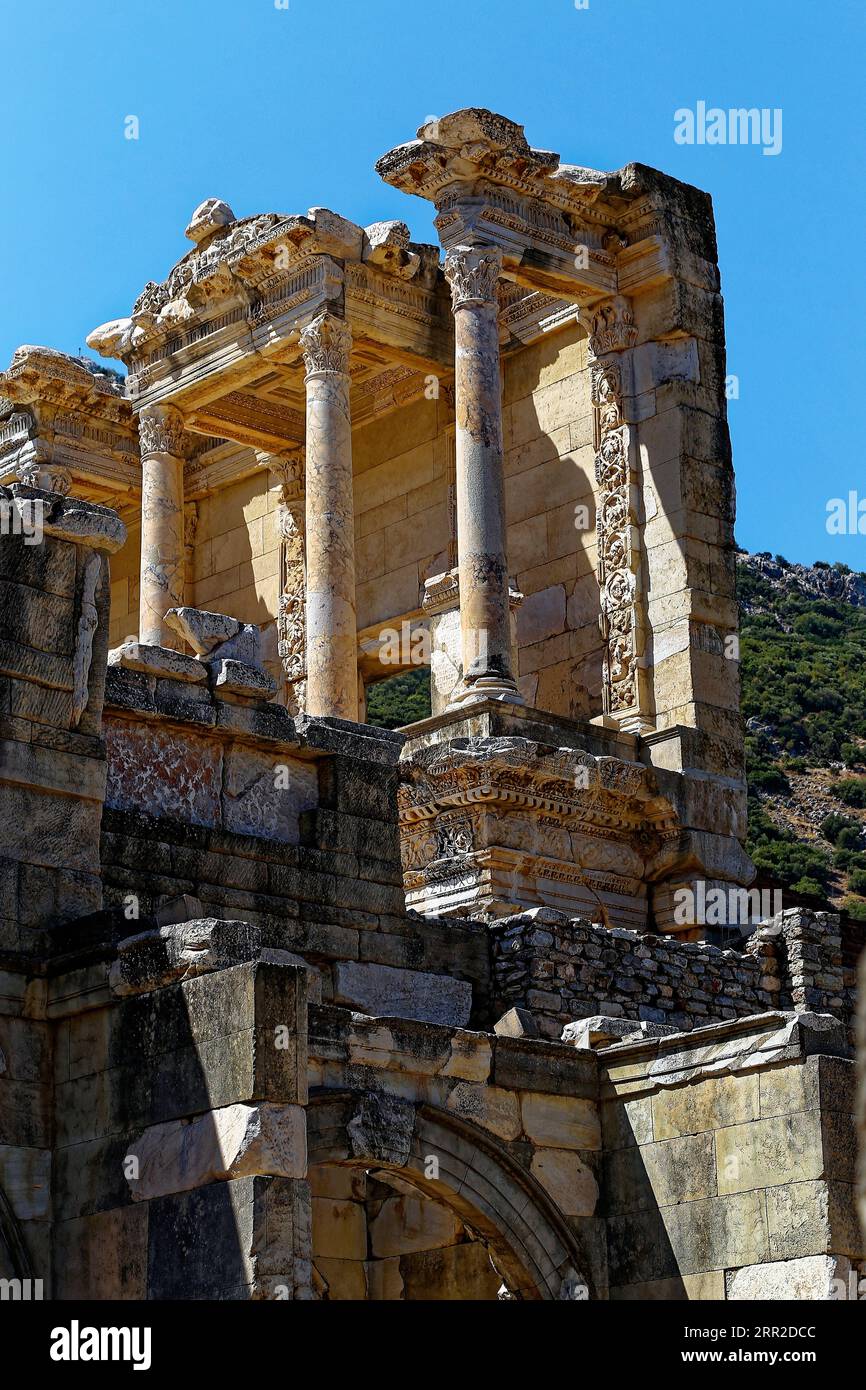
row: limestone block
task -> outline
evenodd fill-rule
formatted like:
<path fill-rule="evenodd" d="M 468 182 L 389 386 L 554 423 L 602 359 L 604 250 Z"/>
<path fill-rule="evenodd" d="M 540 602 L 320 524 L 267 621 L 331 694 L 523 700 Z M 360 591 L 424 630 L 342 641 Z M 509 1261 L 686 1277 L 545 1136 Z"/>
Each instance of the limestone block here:
<path fill-rule="evenodd" d="M 558 1209 L 566 1216 L 590 1216 L 594 1214 L 598 1197 L 598 1185 L 592 1172 L 576 1153 L 567 1150 L 538 1148 L 534 1154 L 531 1163 L 531 1172 L 550 1195 Z"/>
<path fill-rule="evenodd" d="M 367 1268 L 362 1259 L 345 1259 L 316 1256 L 313 1265 L 318 1297 L 324 1301 L 365 1301 L 368 1297 Z"/>
<path fill-rule="evenodd" d="M 855 1260 L 863 1255 L 863 1237 L 859 1228 L 852 1184 L 821 1181 L 803 1181 L 769 1188 L 766 1192 L 770 1258 L 775 1260 L 790 1259 L 813 1254 L 833 1253 L 846 1255 Z"/>
<path fill-rule="evenodd" d="M 759 1094 L 758 1073 L 704 1079 L 699 1083 L 669 1090 L 653 1096 L 652 1103 L 654 1137 L 659 1140 L 742 1124 L 759 1118 Z"/>
<path fill-rule="evenodd" d="M 579 1049 L 592 1049 L 622 1042 L 669 1035 L 677 1032 L 674 1027 L 658 1024 L 596 1015 L 578 1020 L 566 1025 L 562 1033 L 561 1040 Z"/>
<path fill-rule="evenodd" d="M 521 646 L 528 646 L 560 633 L 565 629 L 566 605 L 564 586 L 556 585 L 537 592 L 526 597 L 517 614 L 517 626 L 518 640 Z"/>
<path fill-rule="evenodd" d="M 312 1232 L 314 1261 L 318 1264 L 320 1257 L 344 1261 L 366 1260 L 368 1251 L 367 1220 L 364 1205 L 356 1201 L 322 1197 L 312 1197 Z"/>
<path fill-rule="evenodd" d="M 514 1038 L 527 1037 L 533 1038 L 538 1036 L 538 1027 L 534 1015 L 528 1010 L 515 1006 L 506 1012 L 494 1025 L 494 1031 L 498 1036 Z"/>
<path fill-rule="evenodd" d="M 415 1122 L 415 1107 L 407 1101 L 391 1095 L 368 1092 L 360 1098 L 346 1127 L 351 1152 L 355 1157 L 368 1161 L 370 1167 L 379 1162 L 395 1168 L 405 1167 L 409 1157 Z"/>
<path fill-rule="evenodd" d="M 447 1109 L 460 1117 L 489 1131 L 506 1140 L 516 1139 L 521 1133 L 520 1109 L 517 1095 L 495 1086 L 487 1086 L 461 1081 L 448 1096 Z"/>
<path fill-rule="evenodd" d="M 368 963 L 337 962 L 334 973 L 334 1002 L 348 1005 L 375 1017 L 405 1018 L 463 1028 L 468 1023 L 472 1005 L 472 988 L 469 983 L 444 976 Z"/>
<path fill-rule="evenodd" d="M 221 745 L 198 734 L 168 730 L 159 724 L 140 724 L 112 717 L 105 720 L 108 772 L 106 803 L 109 807 L 142 812 L 215 828 L 220 822 L 220 802 L 223 757 Z"/>
<path fill-rule="evenodd" d="M 398 1194 L 384 1202 L 379 1212 L 370 1222 L 371 1251 L 375 1257 L 398 1256 L 421 1250 L 427 1250 L 455 1244 L 462 1238 L 463 1230 L 461 1222 L 443 1205 L 420 1195 Z"/>
<path fill-rule="evenodd" d="M 850 1263 L 847 1258 L 821 1254 L 778 1262 L 763 1263 L 729 1271 L 726 1276 L 728 1301 L 823 1301 L 846 1296 L 841 1290 L 847 1289 L 850 1270 Z"/>
<path fill-rule="evenodd" d="M 222 815 L 225 828 L 234 833 L 292 844 L 299 842 L 299 817 L 302 812 L 315 808 L 318 803 L 318 782 L 315 764 L 242 746 L 234 746 L 226 751 L 222 797 Z"/>
<path fill-rule="evenodd" d="M 230 1182 L 213 1182 L 204 1187 L 149 1202 L 147 1210 L 148 1274 L 147 1298 L 161 1300 L 207 1299 L 234 1300 L 249 1297 L 254 1278 L 257 1252 L 256 1228 L 260 1229 L 261 1179 L 245 1178 Z M 296 1252 L 288 1251 L 287 1260 Z"/>
<path fill-rule="evenodd" d="M 402 1299 L 404 1286 L 400 1270 L 400 1261 L 396 1258 L 381 1260 L 372 1260 L 367 1263 L 367 1275 L 368 1297 L 370 1301 L 382 1302 L 387 1301 L 398 1301 Z"/>
<path fill-rule="evenodd" d="M 528 1138 L 538 1145 L 569 1150 L 595 1150 L 601 1148 L 601 1131 L 597 1105 L 589 1100 L 544 1094 L 521 1093 L 521 1112 L 523 1128 Z"/>
<path fill-rule="evenodd" d="M 3 1143 L 0 1147 L 0 1188 L 5 1194 L 16 1218 L 21 1221 L 46 1220 L 50 1213 L 51 1178 L 51 1150 L 14 1146 Z"/>
<path fill-rule="evenodd" d="M 204 665 L 193 657 L 165 647 L 141 644 L 137 642 L 128 642 L 108 652 L 108 666 L 135 671 L 160 679 L 174 680 L 192 684 L 203 683 L 207 677 L 207 671 Z"/>
<path fill-rule="evenodd" d="M 717 1189 L 713 1135 L 708 1132 L 699 1135 L 616 1150 L 605 1158 L 605 1187 L 609 1204 L 616 1211 L 667 1206 L 717 1196 Z"/>
<path fill-rule="evenodd" d="M 248 699 L 271 700 L 277 693 L 276 681 L 266 671 L 247 662 L 229 658 L 217 658 L 210 663 L 211 677 L 215 694 L 220 697 L 237 696 Z"/>
<path fill-rule="evenodd" d="M 611 1301 L 660 1301 L 664 1302 L 679 1301 L 723 1301 L 725 1297 L 725 1276 L 723 1270 L 610 1288 Z"/>
<path fill-rule="evenodd" d="M 365 1200 L 367 1179 L 365 1171 L 341 1166 L 336 1164 L 320 1163 L 310 1167 L 308 1179 L 312 1197 L 334 1198 L 357 1202 Z"/>
<path fill-rule="evenodd" d="M 147 1297 L 148 1227 L 148 1207 L 121 1206 L 107 1211 L 59 1222 L 55 1234 L 55 1297 L 62 1300 L 143 1300 Z"/>
<path fill-rule="evenodd" d="M 483 1034 L 466 1032 L 459 1030 L 453 1034 L 450 1045 L 450 1058 L 441 1070 L 441 1075 L 478 1083 L 487 1081 L 490 1075 L 492 1060 L 492 1049 L 488 1038 Z"/>
<path fill-rule="evenodd" d="M 792 1116 L 780 1116 L 722 1128 L 716 1132 L 716 1151 L 720 1194 L 731 1193 L 813 1179 L 821 1176 L 824 1169 L 824 1157 L 820 1118 L 816 1111 Z"/>
<path fill-rule="evenodd" d="M 400 1272 L 403 1284 L 403 1298 L 407 1301 L 495 1301 L 502 1280 L 493 1267 L 486 1249 L 480 1242 L 471 1242 L 442 1249 L 416 1253 L 400 1259 Z"/>
<path fill-rule="evenodd" d="M 683 1275 L 752 1264 L 767 1258 L 768 1244 L 763 1192 L 750 1191 L 712 1199 L 692 1201 L 662 1209 L 660 1215 L 676 1267 Z"/>
<path fill-rule="evenodd" d="M 165 625 L 177 632 L 192 648 L 195 653 L 200 656 L 208 654 L 217 647 L 235 637 L 241 630 L 243 625 L 237 619 L 224 614 L 211 612 L 190 607 L 182 607 L 168 610 L 165 616 Z"/>
<path fill-rule="evenodd" d="M 259 1105 L 233 1105 L 209 1113 L 190 1122 L 176 1121 L 151 1127 L 129 1146 L 124 1163 L 129 1172 L 139 1175 L 126 1178 L 134 1201 L 143 1201 L 196 1188 L 212 1182 L 255 1175 L 301 1178 L 306 1173 L 306 1118 L 302 1107 L 263 1103 Z"/>
<path fill-rule="evenodd" d="M 653 1139 L 652 1099 L 649 1095 L 633 1100 L 603 1100 L 600 1107 L 604 1147 L 606 1151 L 651 1143 Z"/>

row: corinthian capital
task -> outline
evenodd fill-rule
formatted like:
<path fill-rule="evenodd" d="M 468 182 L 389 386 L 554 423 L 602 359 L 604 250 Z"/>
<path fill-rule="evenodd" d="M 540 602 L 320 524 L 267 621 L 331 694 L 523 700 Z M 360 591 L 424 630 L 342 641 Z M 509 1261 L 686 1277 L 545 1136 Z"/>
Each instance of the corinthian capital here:
<path fill-rule="evenodd" d="M 476 303 L 497 304 L 497 291 L 502 269 L 502 251 L 496 247 L 458 247 L 448 252 L 445 265 L 445 275 L 451 286 L 453 310 L 467 304 Z"/>
<path fill-rule="evenodd" d="M 620 352 L 632 347 L 636 340 L 638 331 L 634 321 L 634 316 L 629 301 L 621 296 L 616 296 L 594 307 L 589 313 L 589 345 L 591 354 L 596 358 L 611 352 Z"/>
<path fill-rule="evenodd" d="M 323 372 L 347 373 L 352 344 L 352 335 L 350 326 L 345 320 L 325 311 L 302 331 L 300 340 L 308 375 Z"/>
<path fill-rule="evenodd" d="M 152 454 L 163 453 L 177 457 L 183 457 L 184 437 L 184 426 L 182 414 L 174 407 L 169 405 L 151 405 L 143 408 L 139 415 L 139 431 L 140 449 L 142 457 Z"/>
<path fill-rule="evenodd" d="M 271 488 L 279 494 L 278 498 L 280 505 L 289 507 L 304 501 L 305 455 L 302 449 L 281 456 L 268 451 L 256 450 L 255 454 L 259 466 L 268 470 Z"/>

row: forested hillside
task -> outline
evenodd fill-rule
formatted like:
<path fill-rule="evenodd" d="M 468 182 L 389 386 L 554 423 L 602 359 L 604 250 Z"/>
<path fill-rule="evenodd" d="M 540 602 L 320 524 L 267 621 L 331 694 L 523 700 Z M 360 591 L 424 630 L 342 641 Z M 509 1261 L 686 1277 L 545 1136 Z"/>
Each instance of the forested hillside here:
<path fill-rule="evenodd" d="M 794 566 L 777 555 L 739 555 L 738 588 L 741 610 L 742 705 L 746 728 L 750 823 L 749 849 L 761 873 L 796 891 L 848 909 L 853 917 L 866 921 L 866 577 L 839 565 Z M 429 671 L 420 667 L 369 689 L 368 720 L 392 729 L 430 715 Z"/>

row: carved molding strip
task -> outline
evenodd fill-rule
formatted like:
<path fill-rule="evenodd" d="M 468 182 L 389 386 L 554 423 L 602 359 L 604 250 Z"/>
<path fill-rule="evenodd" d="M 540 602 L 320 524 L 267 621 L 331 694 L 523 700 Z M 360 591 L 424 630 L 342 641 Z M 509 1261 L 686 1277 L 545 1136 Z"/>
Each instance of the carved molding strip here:
<path fill-rule="evenodd" d="M 623 416 L 623 360 L 617 355 L 635 343 L 636 331 L 630 307 L 619 298 L 597 307 L 592 313 L 590 347 L 591 400 L 594 412 L 595 474 L 599 490 L 597 517 L 597 568 L 601 602 L 600 626 L 606 644 L 602 688 L 604 712 L 632 729 L 650 728 L 646 707 L 645 678 L 640 663 L 645 637 L 639 603 L 640 547 L 638 518 L 633 507 L 637 481 L 633 460 L 634 442 Z M 597 349 L 603 350 L 607 356 L 597 358 Z"/>

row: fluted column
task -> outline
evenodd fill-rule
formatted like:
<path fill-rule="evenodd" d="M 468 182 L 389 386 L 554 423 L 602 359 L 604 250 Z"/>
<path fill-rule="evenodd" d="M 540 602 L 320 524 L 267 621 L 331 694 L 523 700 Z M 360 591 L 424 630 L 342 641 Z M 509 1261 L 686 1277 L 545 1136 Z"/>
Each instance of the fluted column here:
<path fill-rule="evenodd" d="M 502 265 L 502 251 L 493 247 L 459 247 L 447 253 L 445 273 L 451 286 L 455 321 L 456 501 L 461 630 L 464 675 L 463 686 L 452 699 L 450 708 L 481 699 L 500 699 L 522 704 L 512 670 L 511 633 L 507 566 L 501 385 L 497 289 Z"/>
<path fill-rule="evenodd" d="M 352 338 L 348 323 L 326 311 L 304 330 L 300 338 L 306 366 L 306 706 L 308 714 L 338 717 L 354 721 L 358 719 L 356 599 L 349 362 Z"/>
<path fill-rule="evenodd" d="M 139 416 L 139 430 L 142 466 L 141 553 L 139 642 L 145 644 L 173 647 L 177 645 L 177 636 L 163 623 L 167 610 L 184 604 L 184 571 L 185 567 L 183 481 L 183 418 L 174 407 L 155 405 L 143 408 Z"/>

